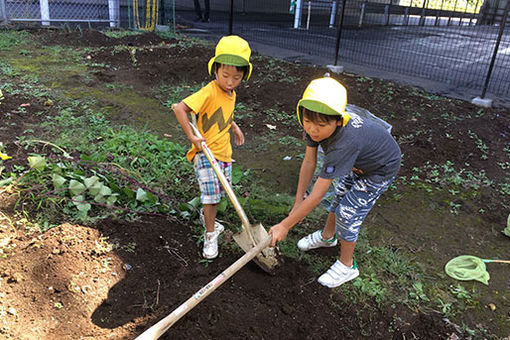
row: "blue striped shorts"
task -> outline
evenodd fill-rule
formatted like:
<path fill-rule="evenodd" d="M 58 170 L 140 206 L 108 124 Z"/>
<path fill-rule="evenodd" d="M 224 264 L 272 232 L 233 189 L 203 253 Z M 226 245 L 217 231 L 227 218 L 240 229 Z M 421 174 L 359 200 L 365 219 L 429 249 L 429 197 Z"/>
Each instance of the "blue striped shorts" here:
<path fill-rule="evenodd" d="M 204 154 L 200 152 L 195 155 L 194 162 L 195 173 L 197 177 L 201 194 L 200 199 L 202 204 L 216 204 L 220 202 L 222 196 L 227 195 L 214 171 L 210 163 Z M 225 162 L 217 161 L 220 168 L 229 182 L 231 184 L 232 168 L 232 162 Z"/>
<path fill-rule="evenodd" d="M 355 242 L 358 237 L 361 225 L 367 215 L 377 200 L 393 181 L 394 177 L 388 180 L 377 182 L 367 178 L 361 177 L 352 172 L 347 176 L 341 177 L 335 189 L 335 195 L 328 210 L 330 212 L 334 212 L 336 216 L 335 221 L 335 225 L 337 237 L 348 242 Z"/>

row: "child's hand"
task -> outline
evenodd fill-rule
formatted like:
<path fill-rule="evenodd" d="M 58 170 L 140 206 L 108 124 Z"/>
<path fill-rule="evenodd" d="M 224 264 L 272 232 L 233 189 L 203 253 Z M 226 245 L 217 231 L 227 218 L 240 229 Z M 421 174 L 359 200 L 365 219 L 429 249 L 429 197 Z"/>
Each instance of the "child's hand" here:
<path fill-rule="evenodd" d="M 202 142 L 206 142 L 206 140 L 205 138 L 201 138 L 193 135 L 193 136 L 190 137 L 191 142 L 201 151 L 202 150 L 202 146 L 201 144 Z"/>
<path fill-rule="evenodd" d="M 286 237 L 288 233 L 288 229 L 285 227 L 280 223 L 271 227 L 268 233 L 272 235 L 272 240 L 270 246 L 270 247 L 274 247 L 275 246 L 277 242 L 283 241 Z"/>
<path fill-rule="evenodd" d="M 245 140 L 244 135 L 242 131 L 237 124 L 233 123 L 232 124 L 231 129 L 234 135 L 234 138 L 235 144 L 239 146 L 244 144 Z"/>

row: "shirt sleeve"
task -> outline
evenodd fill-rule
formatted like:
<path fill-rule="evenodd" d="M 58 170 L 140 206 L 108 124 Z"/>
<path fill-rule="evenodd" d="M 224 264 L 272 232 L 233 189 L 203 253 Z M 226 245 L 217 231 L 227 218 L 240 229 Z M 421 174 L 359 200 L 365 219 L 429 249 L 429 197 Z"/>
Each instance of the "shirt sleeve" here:
<path fill-rule="evenodd" d="M 194 112 L 192 113 L 198 114 L 204 110 L 207 100 L 210 95 L 210 91 L 208 91 L 206 87 L 203 87 L 203 88 L 187 97 L 182 101 Z"/>

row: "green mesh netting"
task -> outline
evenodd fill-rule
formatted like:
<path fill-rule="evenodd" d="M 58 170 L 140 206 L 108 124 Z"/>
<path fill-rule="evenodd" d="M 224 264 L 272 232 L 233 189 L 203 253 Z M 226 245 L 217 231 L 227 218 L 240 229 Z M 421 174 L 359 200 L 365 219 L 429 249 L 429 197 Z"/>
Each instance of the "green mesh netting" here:
<path fill-rule="evenodd" d="M 453 258 L 445 265 L 445 272 L 454 279 L 466 281 L 471 280 L 475 280 L 483 283 L 488 285 L 488 281 L 490 277 L 489 273 L 487 272 L 485 264 L 483 260 L 477 257 L 468 255 L 464 255 Z"/>

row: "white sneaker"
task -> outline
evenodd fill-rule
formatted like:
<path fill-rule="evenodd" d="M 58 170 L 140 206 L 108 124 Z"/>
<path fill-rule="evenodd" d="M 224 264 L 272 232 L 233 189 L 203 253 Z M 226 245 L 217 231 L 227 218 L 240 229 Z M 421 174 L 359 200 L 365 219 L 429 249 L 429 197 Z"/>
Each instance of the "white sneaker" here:
<path fill-rule="evenodd" d="M 215 220 L 214 229 L 218 234 L 218 235 L 224 231 L 224 226 L 217 220 Z M 206 228 L 205 223 L 203 211 L 203 207 L 201 210 L 200 208 L 200 213 L 199 217 L 200 221 L 204 228 L 204 229 Z"/>
<path fill-rule="evenodd" d="M 323 285 L 330 288 L 338 287 L 344 283 L 354 279 L 359 276 L 359 271 L 357 267 L 355 260 L 351 268 L 346 266 L 338 260 L 327 270 L 327 271 L 318 278 L 318 282 Z"/>
<path fill-rule="evenodd" d="M 205 231 L 204 236 L 203 257 L 207 259 L 213 259 L 217 257 L 218 255 L 218 237 L 219 233 L 215 231 L 212 232 L 206 232 Z"/>
<path fill-rule="evenodd" d="M 322 237 L 322 230 L 318 230 L 310 234 L 299 240 L 297 244 L 298 248 L 304 251 L 317 248 L 324 247 L 332 247 L 336 246 L 338 242 L 336 234 L 329 240 L 324 240 Z"/>

